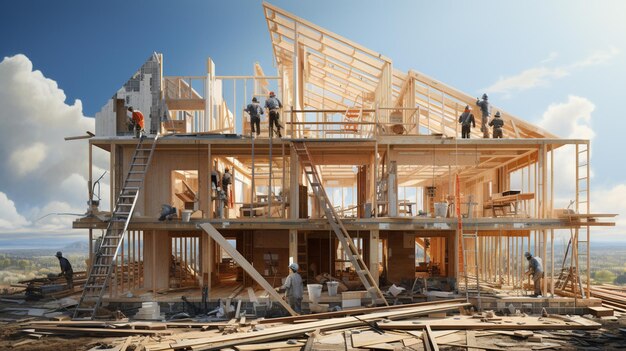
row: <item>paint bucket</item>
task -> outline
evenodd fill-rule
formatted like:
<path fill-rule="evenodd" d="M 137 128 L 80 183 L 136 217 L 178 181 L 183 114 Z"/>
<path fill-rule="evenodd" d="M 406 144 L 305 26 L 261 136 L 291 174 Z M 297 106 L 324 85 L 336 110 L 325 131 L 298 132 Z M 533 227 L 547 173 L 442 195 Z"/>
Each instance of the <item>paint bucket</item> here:
<path fill-rule="evenodd" d="M 445 218 L 447 213 L 448 204 L 446 202 L 443 202 L 439 203 L 434 203 L 435 217 L 438 218 Z"/>
<path fill-rule="evenodd" d="M 337 293 L 339 282 L 335 281 L 330 281 L 326 282 L 328 290 L 328 295 L 331 296 L 336 296 L 337 294 Z"/>
<path fill-rule="evenodd" d="M 182 221 L 185 222 L 189 222 L 193 211 L 189 210 L 182 210 Z"/>
<path fill-rule="evenodd" d="M 307 288 L 309 297 L 309 301 L 314 303 L 318 303 L 321 296 L 322 286 L 321 284 L 307 284 Z"/>

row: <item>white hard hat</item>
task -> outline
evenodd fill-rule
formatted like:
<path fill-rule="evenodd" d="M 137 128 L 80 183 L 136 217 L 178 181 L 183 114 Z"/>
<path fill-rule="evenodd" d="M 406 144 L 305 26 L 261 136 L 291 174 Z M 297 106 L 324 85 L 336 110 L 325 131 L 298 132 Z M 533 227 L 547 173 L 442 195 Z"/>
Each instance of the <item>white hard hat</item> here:
<path fill-rule="evenodd" d="M 299 267 L 300 266 L 296 263 L 291 263 L 289 266 L 290 269 L 294 271 L 298 271 Z"/>

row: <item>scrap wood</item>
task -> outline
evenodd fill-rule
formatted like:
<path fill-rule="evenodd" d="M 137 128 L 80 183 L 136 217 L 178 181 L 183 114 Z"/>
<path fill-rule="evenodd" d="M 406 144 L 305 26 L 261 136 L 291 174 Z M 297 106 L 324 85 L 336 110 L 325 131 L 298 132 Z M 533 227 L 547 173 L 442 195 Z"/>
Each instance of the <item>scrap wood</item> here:
<path fill-rule="evenodd" d="M 478 349 L 492 351 L 505 351 L 505 349 L 496 347 L 482 346 L 476 346 L 475 349 Z M 469 348 L 469 346 L 465 344 L 451 343 L 440 343 L 447 346 L 451 346 L 465 348 Z M 521 345 L 518 344 L 514 344 L 515 345 L 510 345 L 510 347 L 519 346 Z M 508 344 L 512 344 L 514 343 L 506 343 Z"/>
<path fill-rule="evenodd" d="M 398 341 L 409 338 L 413 338 L 412 336 L 404 334 L 395 334 L 387 333 L 383 335 L 373 332 L 368 331 L 360 333 L 351 333 L 352 345 L 358 348 L 371 345 L 388 343 Z"/>
<path fill-rule="evenodd" d="M 438 344 L 434 337 L 432 333 L 433 333 L 430 327 L 427 325 L 424 331 L 423 338 L 425 347 L 427 351 L 438 351 L 439 349 Z"/>
<path fill-rule="evenodd" d="M 34 327 L 35 332 L 46 331 L 64 335 L 66 334 L 73 335 L 77 334 L 103 336 L 104 335 L 148 335 L 171 334 L 172 332 L 168 330 L 146 330 L 124 329 L 100 328 L 80 328 L 66 327 L 44 326 L 43 325 Z"/>
<path fill-rule="evenodd" d="M 427 325 L 436 330 L 455 328 L 453 329 L 498 330 L 517 330 L 521 329 L 556 330 L 568 329 L 581 330 L 586 330 L 599 329 L 601 324 L 590 321 L 580 317 L 569 317 L 566 321 L 550 320 L 546 318 L 538 319 L 534 317 L 509 317 L 504 319 L 505 323 L 499 324 L 484 323 L 477 319 L 469 318 L 465 316 L 459 316 L 443 319 L 422 319 L 411 321 L 393 321 L 385 323 L 380 323 L 379 326 L 384 329 L 421 330 Z M 523 322 L 523 326 L 518 324 Z"/>
<path fill-rule="evenodd" d="M 316 329 L 316 330 L 310 333 L 307 340 L 305 345 L 304 346 L 302 351 L 311 351 L 315 342 L 315 340 L 317 336 L 320 332 L 319 329 Z"/>
<path fill-rule="evenodd" d="M 182 348 L 191 347 L 195 350 L 203 350 L 228 347 L 243 343 L 259 342 L 263 342 L 301 335 L 319 328 L 321 330 L 343 329 L 362 325 L 362 322 L 352 317 L 345 317 L 306 323 L 287 325 L 269 328 L 257 332 L 246 334 L 235 334 L 219 336 L 214 338 L 182 341 L 170 345 L 175 348 Z M 361 320 L 373 321 L 385 318 L 389 319 L 410 318 L 411 316 L 427 314 L 434 311 L 453 310 L 458 309 L 459 306 L 466 306 L 470 304 L 466 303 L 456 304 L 454 303 L 440 303 L 436 305 L 410 308 L 368 314 L 360 316 Z"/>
<path fill-rule="evenodd" d="M 298 341 L 292 340 L 294 341 L 284 341 L 268 343 L 256 344 L 248 344 L 236 345 L 235 348 L 240 351 L 270 350 L 296 347 L 300 348 L 306 344 L 302 341 L 298 340 Z"/>
<path fill-rule="evenodd" d="M 466 301 L 465 299 L 451 299 L 445 300 L 423 302 L 410 304 L 374 307 L 366 308 L 362 308 L 346 310 L 322 313 L 318 313 L 314 315 L 314 319 L 321 319 L 360 314 L 384 311 L 389 311 L 397 309 L 406 308 L 428 306 L 438 305 L 444 303 L 462 303 Z M 299 316 L 294 316 L 274 318 L 270 318 L 260 321 L 260 323 L 273 323 L 280 322 L 282 323 L 293 322 L 304 319 L 310 319 L 313 317 L 309 315 L 303 315 Z"/>

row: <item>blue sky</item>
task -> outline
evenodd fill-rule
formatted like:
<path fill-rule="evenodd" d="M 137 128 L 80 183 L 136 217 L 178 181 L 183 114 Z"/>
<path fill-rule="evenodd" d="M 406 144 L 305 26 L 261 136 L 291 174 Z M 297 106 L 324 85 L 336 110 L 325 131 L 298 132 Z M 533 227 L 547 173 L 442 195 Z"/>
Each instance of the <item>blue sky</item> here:
<path fill-rule="evenodd" d="M 396 68 L 403 70 L 414 69 L 473 95 L 489 92 L 492 102 L 510 112 L 533 123 L 545 122 L 550 106 L 577 109 L 584 107 L 588 113 L 583 117 L 572 116 L 584 125 L 560 129 L 552 120 L 553 133 L 565 137 L 592 130 L 593 174 L 592 190 L 618 198 L 617 203 L 626 195 L 626 159 L 621 152 L 626 121 L 623 111 L 626 100 L 626 2 L 622 1 L 336 1 L 313 1 L 275 1 L 271 3 L 391 58 Z M 43 1 L 21 0 L 2 3 L 0 14 L 0 59 L 22 54 L 49 80 L 56 82 L 72 112 L 92 117 L 153 51 L 164 53 L 165 75 L 200 75 L 205 73 L 205 59 L 210 56 L 214 61 L 219 75 L 251 74 L 253 62 L 260 61 L 267 74 L 272 74 L 272 50 L 260 1 Z M 42 211 L 53 202 L 52 193 L 44 203 L 18 194 L 19 184 L 2 176 L 0 190 L 26 221 Z M 19 117 L 0 110 L 2 120 Z M 67 205 L 66 210 L 84 210 L 76 205 Z M 0 89 L 12 86 L 8 81 L 0 82 Z M 30 150 L 31 154 L 42 156 L 43 150 Z"/>

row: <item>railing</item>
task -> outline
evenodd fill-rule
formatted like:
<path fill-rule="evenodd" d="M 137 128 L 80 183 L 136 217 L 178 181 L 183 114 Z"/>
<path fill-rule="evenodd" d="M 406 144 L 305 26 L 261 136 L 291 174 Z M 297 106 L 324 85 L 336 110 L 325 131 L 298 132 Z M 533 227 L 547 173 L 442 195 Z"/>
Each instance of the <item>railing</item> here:
<path fill-rule="evenodd" d="M 294 109 L 285 111 L 288 118 L 284 122 L 286 133 L 293 138 L 321 139 L 338 138 L 372 138 L 383 135 L 419 135 L 419 107 L 413 108 L 380 107 L 376 108 L 362 108 L 355 107 L 344 110 L 333 109 L 305 110 L 298 110 Z"/>

